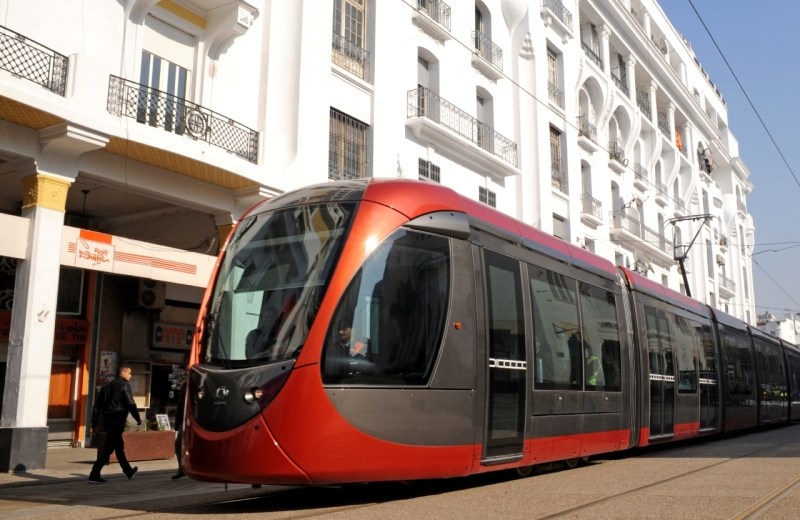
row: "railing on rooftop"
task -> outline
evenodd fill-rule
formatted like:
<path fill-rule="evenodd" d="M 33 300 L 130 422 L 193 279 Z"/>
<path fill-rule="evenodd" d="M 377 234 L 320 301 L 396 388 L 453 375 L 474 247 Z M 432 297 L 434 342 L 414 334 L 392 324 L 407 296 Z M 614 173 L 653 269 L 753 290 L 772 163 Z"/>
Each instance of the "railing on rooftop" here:
<path fill-rule="evenodd" d="M 200 140 L 221 148 L 253 163 L 257 163 L 259 136 L 258 132 L 207 108 L 187 100 L 141 84 L 110 75 L 107 103 L 107 109 L 109 113 L 134 119 L 138 122 L 144 124 L 196 140 Z"/>
<path fill-rule="evenodd" d="M 69 61 L 67 57 L 41 44 L 3 26 L 0 26 L 0 69 L 5 70 L 16 76 L 33 82 L 61 96 L 65 96 Z"/>

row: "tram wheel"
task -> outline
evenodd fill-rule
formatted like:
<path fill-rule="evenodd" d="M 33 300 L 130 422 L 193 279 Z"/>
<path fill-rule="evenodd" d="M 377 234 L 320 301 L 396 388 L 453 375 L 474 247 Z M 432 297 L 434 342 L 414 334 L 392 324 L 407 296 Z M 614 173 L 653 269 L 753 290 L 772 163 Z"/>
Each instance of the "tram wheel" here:
<path fill-rule="evenodd" d="M 566 465 L 569 469 L 573 469 L 577 467 L 579 465 L 580 459 L 576 457 L 577 458 L 568 459 L 564 461 Z"/>
<path fill-rule="evenodd" d="M 528 466 L 523 466 L 515 468 L 515 470 L 517 477 L 521 478 L 525 478 L 529 477 L 533 472 L 534 468 L 533 464 Z"/>

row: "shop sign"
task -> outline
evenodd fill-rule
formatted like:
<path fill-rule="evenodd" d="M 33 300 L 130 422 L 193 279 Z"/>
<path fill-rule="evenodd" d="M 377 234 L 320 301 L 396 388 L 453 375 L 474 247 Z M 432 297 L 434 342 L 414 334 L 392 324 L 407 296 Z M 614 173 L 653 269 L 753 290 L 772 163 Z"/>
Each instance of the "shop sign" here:
<path fill-rule="evenodd" d="M 57 317 L 55 325 L 54 340 L 54 345 L 69 345 L 84 344 L 88 341 L 89 325 L 87 321 L 83 320 Z M 11 323 L 11 313 L 0 312 L 0 341 L 9 341 Z"/>
<path fill-rule="evenodd" d="M 89 327 L 87 321 L 82 320 L 56 317 L 54 340 L 54 344 L 83 344 L 88 341 Z"/>
<path fill-rule="evenodd" d="M 111 235 L 107 235 L 100 233 L 82 230 L 76 243 L 75 256 L 75 267 L 109 272 L 113 272 L 114 262 L 114 247 L 111 243 Z"/>
<path fill-rule="evenodd" d="M 195 328 L 193 325 L 180 324 L 160 322 L 156 322 L 154 326 L 153 348 L 175 349 L 188 350 L 190 349 Z"/>

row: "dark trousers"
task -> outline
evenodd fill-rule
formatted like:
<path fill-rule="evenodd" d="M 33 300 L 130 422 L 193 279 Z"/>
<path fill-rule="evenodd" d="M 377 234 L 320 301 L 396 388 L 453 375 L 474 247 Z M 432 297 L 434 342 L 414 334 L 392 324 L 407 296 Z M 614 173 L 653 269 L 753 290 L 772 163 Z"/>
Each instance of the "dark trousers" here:
<path fill-rule="evenodd" d="M 103 466 L 109 464 L 111 454 L 115 453 L 121 468 L 126 475 L 130 474 L 132 469 L 125 455 L 124 448 L 123 434 L 128 413 L 126 411 L 124 414 L 104 415 L 103 422 L 105 433 L 105 441 L 102 448 L 98 450 L 97 458 L 91 470 L 90 477 L 100 477 Z"/>

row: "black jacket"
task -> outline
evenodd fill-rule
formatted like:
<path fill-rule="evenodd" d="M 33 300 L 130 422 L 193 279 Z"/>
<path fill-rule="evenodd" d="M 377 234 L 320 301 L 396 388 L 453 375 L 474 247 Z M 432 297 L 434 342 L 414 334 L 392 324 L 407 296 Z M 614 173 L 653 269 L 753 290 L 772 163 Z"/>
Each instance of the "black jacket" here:
<path fill-rule="evenodd" d="M 141 423 L 140 415 L 137 407 L 132 395 L 130 384 L 125 379 L 118 375 L 115 379 L 104 385 L 99 391 L 93 407 L 91 424 L 93 428 L 97 428 L 102 422 L 104 417 L 111 416 L 124 413 L 126 417 L 129 412 L 138 423 Z"/>

